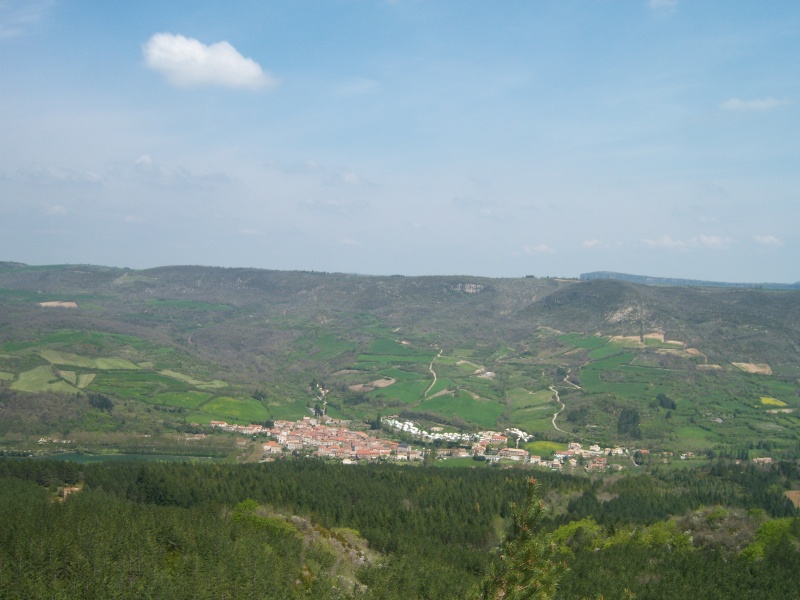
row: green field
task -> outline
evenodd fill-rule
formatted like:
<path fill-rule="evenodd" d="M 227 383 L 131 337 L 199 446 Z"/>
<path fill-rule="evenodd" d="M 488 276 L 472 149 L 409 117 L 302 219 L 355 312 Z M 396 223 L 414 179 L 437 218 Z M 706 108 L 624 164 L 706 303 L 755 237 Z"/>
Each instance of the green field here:
<path fill-rule="evenodd" d="M 190 391 L 184 392 L 168 392 L 157 394 L 153 399 L 156 404 L 160 404 L 168 406 L 187 408 L 197 408 L 210 398 L 211 394 L 206 392 Z"/>
<path fill-rule="evenodd" d="M 182 392 L 189 391 L 188 385 L 172 378 L 161 375 L 157 373 L 141 371 L 137 372 L 116 371 L 98 373 L 91 387 L 93 391 L 106 394 L 115 397 L 140 400 L 149 403 L 153 403 L 155 398 L 159 393 L 170 392 Z"/>
<path fill-rule="evenodd" d="M 242 425 L 253 423 L 261 423 L 269 418 L 269 411 L 258 401 L 251 398 L 237 398 L 220 396 L 214 398 L 203 405 L 201 411 L 191 413 L 187 415 L 187 421 L 202 423 L 208 423 L 212 420 L 224 420 L 230 423 L 236 423 Z"/>
<path fill-rule="evenodd" d="M 227 387 L 227 383 L 223 381 L 219 380 L 205 381 L 196 379 L 190 376 L 170 370 L 161 370 L 160 374 L 177 380 L 185 382 L 195 387 L 202 389 L 217 389 Z"/>
<path fill-rule="evenodd" d="M 455 383 L 449 379 L 441 377 L 438 377 L 436 381 L 432 388 L 427 392 L 427 396 L 429 397 L 434 395 L 441 391 L 448 389 L 455 389 Z"/>
<path fill-rule="evenodd" d="M 553 402 L 554 396 L 553 392 L 549 389 L 541 390 L 534 392 L 520 388 L 516 388 L 507 392 L 507 398 L 511 403 L 512 409 L 517 410 L 532 407 L 540 407 Z"/>
<path fill-rule="evenodd" d="M 89 358 L 70 353 L 49 349 L 38 352 L 40 356 L 52 364 L 59 365 L 66 365 L 101 370 L 138 370 L 140 367 L 128 360 L 119 358 Z"/>
<path fill-rule="evenodd" d="M 504 412 L 504 407 L 497 402 L 486 400 L 477 400 L 463 392 L 457 398 L 447 395 L 423 401 L 419 405 L 420 410 L 449 417 L 457 416 L 469 422 L 475 423 L 483 427 L 490 429 L 495 427 L 497 420 Z"/>
<path fill-rule="evenodd" d="M 316 360 L 329 360 L 345 352 L 353 352 L 356 348 L 356 344 L 352 342 L 338 340 L 334 334 L 329 334 L 321 337 L 314 340 L 312 348 L 308 354 Z"/>
<path fill-rule="evenodd" d="M 10 387 L 15 390 L 29 392 L 59 392 L 74 393 L 77 389 L 65 381 L 54 373 L 51 367 L 44 365 L 19 374 L 16 380 L 11 383 Z"/>
<path fill-rule="evenodd" d="M 381 370 L 381 374 L 387 377 L 390 377 L 398 381 L 402 381 L 418 379 L 425 379 L 429 377 L 429 375 L 424 375 L 420 373 L 394 368 Z"/>
<path fill-rule="evenodd" d="M 417 351 L 412 348 L 408 345 L 400 343 L 392 339 L 379 338 L 372 341 L 369 346 L 367 352 L 369 354 L 386 354 L 390 355 L 417 354 Z"/>
<path fill-rule="evenodd" d="M 568 445 L 555 442 L 545 441 L 535 441 L 527 443 L 524 447 L 533 455 L 541 456 L 543 458 L 551 456 L 554 452 L 566 450 Z"/>
<path fill-rule="evenodd" d="M 387 400 L 396 400 L 405 404 L 411 404 L 417 402 L 422 396 L 426 388 L 430 385 L 428 381 L 417 379 L 412 380 L 398 381 L 394 384 L 384 388 L 377 389 L 369 393 L 370 398 L 384 398 Z"/>
<path fill-rule="evenodd" d="M 294 400 L 283 403 L 275 402 L 269 403 L 268 410 L 270 417 L 274 419 L 297 420 L 307 416 L 313 416 L 309 410 L 305 400 Z M 328 404 L 328 414 L 332 417 L 342 417 Z"/>
<path fill-rule="evenodd" d="M 572 333 L 559 336 L 559 340 L 571 346 L 586 349 L 596 349 L 606 345 L 609 341 L 610 338 L 602 336 L 588 336 L 577 333 Z"/>
<path fill-rule="evenodd" d="M 221 304 L 213 304 L 205 302 L 186 300 L 164 300 L 152 299 L 147 301 L 148 304 L 156 308 L 175 308 L 188 310 L 205 311 L 223 311 L 232 310 L 231 305 Z"/>

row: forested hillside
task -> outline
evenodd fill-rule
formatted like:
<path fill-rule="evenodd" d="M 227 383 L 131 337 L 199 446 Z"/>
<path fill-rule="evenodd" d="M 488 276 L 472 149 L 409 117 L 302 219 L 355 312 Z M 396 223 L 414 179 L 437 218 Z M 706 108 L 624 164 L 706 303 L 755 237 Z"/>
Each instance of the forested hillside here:
<path fill-rule="evenodd" d="M 134 447 L 130 433 L 166 436 L 218 419 L 243 423 L 307 416 L 323 385 L 331 416 L 367 421 L 392 413 L 453 430 L 520 428 L 541 438 L 564 442 L 573 437 L 612 446 L 639 438 L 651 449 L 678 453 L 714 450 L 724 445 L 748 453 L 769 436 L 784 453 L 796 448 L 800 345 L 799 292 L 647 286 L 608 280 L 494 279 L 475 277 L 368 277 L 355 275 L 195 267 L 166 267 L 139 271 L 82 265 L 37 267 L 4 262 L 0 272 L 0 388 L 6 449 L 18 446 L 19 436 L 49 434 L 77 441 L 77 449 L 105 443 Z M 622 412 L 635 413 L 643 426 L 629 429 L 618 426 Z M 568 400 L 558 426 L 550 422 L 562 399 Z M 654 404 L 661 394 L 671 400 Z"/>
<path fill-rule="evenodd" d="M 511 503 L 523 504 L 529 484 L 525 470 L 415 469 L 376 465 L 356 468 L 305 460 L 259 465 L 195 465 L 184 463 L 81 464 L 30 460 L 0 461 L 0 595 L 5 598 L 139 598 L 255 597 L 276 598 L 465 598 L 478 593 L 480 582 L 491 576 L 501 543 L 511 532 Z M 538 478 L 546 507 L 532 541 L 540 560 L 567 567 L 557 569 L 559 598 L 635 597 L 640 598 L 793 598 L 798 586 L 800 518 L 780 492 L 798 481 L 797 466 L 784 464 L 764 469 L 719 463 L 704 472 L 656 472 L 649 476 L 601 481 L 544 473 Z M 545 563 L 528 566 L 546 572 Z"/>

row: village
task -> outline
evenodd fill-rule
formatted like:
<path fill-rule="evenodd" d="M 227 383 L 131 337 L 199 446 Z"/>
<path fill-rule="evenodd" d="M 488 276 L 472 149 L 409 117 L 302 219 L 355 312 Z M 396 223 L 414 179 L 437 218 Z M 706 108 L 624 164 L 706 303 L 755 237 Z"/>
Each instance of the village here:
<path fill-rule="evenodd" d="M 212 420 L 211 426 L 224 431 L 250 436 L 266 436 L 270 439 L 263 443 L 262 461 L 269 461 L 288 453 L 303 454 L 329 459 L 341 460 L 345 465 L 379 460 L 405 462 L 423 461 L 426 457 L 442 460 L 453 458 L 470 458 L 491 463 L 525 464 L 560 471 L 566 468 L 600 471 L 624 468 L 618 463 L 609 463 L 608 458 L 625 458 L 631 455 L 626 447 L 603 448 L 595 444 L 585 448 L 579 442 L 570 442 L 568 449 L 554 452 L 551 458 L 545 459 L 519 447 L 520 442 L 527 442 L 534 437 L 518 429 L 508 429 L 503 432 L 481 431 L 473 434 L 444 432 L 441 427 L 433 427 L 431 433 L 419 428 L 412 421 L 400 421 L 395 415 L 382 419 L 382 425 L 392 430 L 405 433 L 424 442 L 424 447 L 378 437 L 351 427 L 351 422 L 322 415 L 318 417 L 307 416 L 296 421 L 274 420 L 271 427 L 255 424 L 245 426 Z"/>

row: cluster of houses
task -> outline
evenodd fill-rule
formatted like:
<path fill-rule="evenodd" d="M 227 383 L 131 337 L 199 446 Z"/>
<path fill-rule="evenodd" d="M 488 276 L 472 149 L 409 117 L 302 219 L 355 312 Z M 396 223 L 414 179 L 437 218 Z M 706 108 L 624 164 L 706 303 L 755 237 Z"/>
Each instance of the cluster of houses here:
<path fill-rule="evenodd" d="M 567 464 L 573 467 L 577 467 L 580 461 L 583 461 L 586 471 L 603 471 L 613 466 L 608 463 L 608 457 L 615 457 L 620 458 L 628 455 L 628 449 L 624 447 L 602 448 L 598 444 L 590 445 L 587 449 L 577 442 L 571 442 L 568 446 L 567 450 L 554 452 L 552 463 L 557 461 L 562 466 L 553 468 L 560 468 Z M 621 468 L 621 465 L 612 465 L 616 468 Z"/>
<path fill-rule="evenodd" d="M 348 463 L 380 460 L 410 461 L 423 460 L 425 450 L 406 444 L 375 437 L 365 432 L 349 429 L 350 422 L 325 416 L 312 418 L 308 416 L 296 421 L 276 420 L 271 427 L 254 424 L 245 426 L 212 420 L 211 426 L 226 431 L 250 436 L 265 435 L 272 439 L 262 444 L 264 461 L 288 452 L 302 451 L 318 457 L 336 459 Z M 608 458 L 629 456 L 629 452 L 625 447 L 603 448 L 594 444 L 586 448 L 578 442 L 570 443 L 567 450 L 555 452 L 551 460 L 544 460 L 522 448 L 510 447 L 509 440 L 526 441 L 533 437 L 520 430 L 484 431 L 472 434 L 446 433 L 436 426 L 430 433 L 418 428 L 410 421 L 398 421 L 395 416 L 383 420 L 383 424 L 419 437 L 428 443 L 437 440 L 461 444 L 457 447 L 437 449 L 437 456 L 444 459 L 451 458 L 474 457 L 488 462 L 513 461 L 561 471 L 565 466 L 576 467 L 582 464 L 587 471 L 602 471 L 611 467 L 622 468 L 618 465 L 609 465 Z"/>
<path fill-rule="evenodd" d="M 297 421 L 276 420 L 271 428 L 255 425 L 244 426 L 232 425 L 219 421 L 211 422 L 212 426 L 227 431 L 249 435 L 265 434 L 273 438 L 263 444 L 264 459 L 268 460 L 285 452 L 304 451 L 316 456 L 341 460 L 346 463 L 358 461 L 374 461 L 382 458 L 390 460 L 405 461 L 421 460 L 424 455 L 423 450 L 410 445 L 377 438 L 362 431 L 354 431 L 348 428 L 349 422 L 328 417 L 315 418 L 305 417 Z"/>
<path fill-rule="evenodd" d="M 532 435 L 516 428 L 506 429 L 502 434 L 492 431 L 484 431 L 472 434 L 468 433 L 444 432 L 442 427 L 433 427 L 430 432 L 420 428 L 412 421 L 406 420 L 401 420 L 396 415 L 382 418 L 381 423 L 396 431 L 407 433 L 424 441 L 429 442 L 437 441 L 461 443 L 482 443 L 486 445 L 493 444 L 506 444 L 509 437 L 516 438 L 517 442 L 527 442 L 533 439 Z M 496 441 L 492 441 L 492 436 L 496 436 Z"/>

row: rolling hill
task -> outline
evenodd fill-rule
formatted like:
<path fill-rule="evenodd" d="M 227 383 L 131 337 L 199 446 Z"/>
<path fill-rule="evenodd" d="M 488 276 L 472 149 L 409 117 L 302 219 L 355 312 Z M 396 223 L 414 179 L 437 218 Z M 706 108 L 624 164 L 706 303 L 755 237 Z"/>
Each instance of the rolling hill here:
<path fill-rule="evenodd" d="M 215 419 L 258 422 L 273 418 L 300 418 L 321 399 L 318 390 L 326 388 L 329 414 L 359 420 L 393 413 L 454 430 L 521 428 L 543 439 L 566 441 L 569 437 L 609 444 L 628 442 L 666 451 L 703 451 L 725 447 L 756 454 L 765 443 L 790 453 L 798 444 L 800 399 L 800 291 L 721 287 L 647 285 L 610 279 L 492 278 L 461 276 L 404 277 L 181 266 L 136 270 L 86 265 L 33 266 L 0 262 L 0 383 L 3 443 L 56 431 L 96 436 L 171 435 Z M 619 422 L 624 411 L 635 412 L 640 426 L 628 429 Z M 97 409 L 98 397 L 109 399 L 113 408 Z M 554 428 L 560 400 L 565 403 Z"/>

